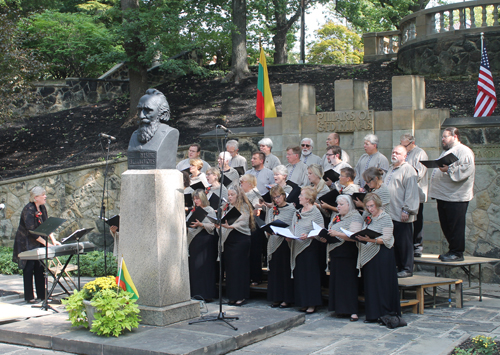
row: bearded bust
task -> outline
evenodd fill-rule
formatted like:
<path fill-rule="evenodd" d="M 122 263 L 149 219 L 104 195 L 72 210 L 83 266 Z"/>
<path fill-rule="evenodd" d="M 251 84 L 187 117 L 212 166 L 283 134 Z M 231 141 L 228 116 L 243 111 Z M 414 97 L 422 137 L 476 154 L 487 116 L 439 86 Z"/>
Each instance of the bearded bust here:
<path fill-rule="evenodd" d="M 137 107 L 138 111 L 139 127 L 133 134 L 129 142 L 128 151 L 128 169 L 174 169 L 176 164 L 176 158 L 179 134 L 178 130 L 171 127 L 166 124 L 170 118 L 170 110 L 169 105 L 163 93 L 156 89 L 148 89 L 145 94 L 140 100 Z"/>

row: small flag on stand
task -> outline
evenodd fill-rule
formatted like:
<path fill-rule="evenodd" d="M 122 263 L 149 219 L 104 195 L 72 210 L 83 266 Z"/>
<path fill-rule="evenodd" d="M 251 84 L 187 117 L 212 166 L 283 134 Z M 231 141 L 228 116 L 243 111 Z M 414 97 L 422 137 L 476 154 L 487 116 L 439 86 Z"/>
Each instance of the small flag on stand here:
<path fill-rule="evenodd" d="M 138 299 L 139 295 L 137 290 L 134 284 L 128 271 L 123 257 L 122 256 L 121 261 L 119 267 L 118 274 L 116 278 L 117 285 L 123 289 L 124 290 L 132 293 L 135 295 L 131 298 L 134 299 Z"/>
<path fill-rule="evenodd" d="M 268 72 L 267 67 L 265 54 L 262 47 L 260 49 L 260 55 L 258 72 L 257 95 L 256 115 L 262 122 L 263 127 L 265 118 L 277 117 L 277 115 L 271 90 L 269 82 Z"/>
<path fill-rule="evenodd" d="M 492 75 L 490 69 L 486 48 L 483 46 L 480 68 L 478 82 L 478 89 L 474 113 L 474 117 L 481 117 L 490 116 L 494 111 L 497 106 L 497 101 L 495 88 Z"/>

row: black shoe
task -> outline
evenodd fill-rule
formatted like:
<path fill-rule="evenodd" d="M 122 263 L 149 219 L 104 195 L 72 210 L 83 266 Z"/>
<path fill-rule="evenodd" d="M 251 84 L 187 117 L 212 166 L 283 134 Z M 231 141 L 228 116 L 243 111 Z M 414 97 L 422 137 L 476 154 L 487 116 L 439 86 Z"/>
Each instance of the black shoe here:
<path fill-rule="evenodd" d="M 415 252 L 414 255 L 414 257 L 422 257 L 422 253 Z"/>
<path fill-rule="evenodd" d="M 442 260 L 442 259 L 447 257 L 451 255 L 451 254 L 452 253 L 448 252 L 445 254 L 440 255 L 439 254 L 438 259 Z"/>
<path fill-rule="evenodd" d="M 276 308 L 280 307 L 280 302 L 275 302 L 277 303 L 273 303 L 269 306 L 272 308 Z"/>
<path fill-rule="evenodd" d="M 413 273 L 404 270 L 397 273 L 397 275 L 398 278 L 405 278 L 414 276 L 411 274 Z"/>
<path fill-rule="evenodd" d="M 364 323 L 375 323 L 378 321 L 376 320 L 370 320 L 366 319 L 365 318 Z"/>
<path fill-rule="evenodd" d="M 444 262 L 455 262 L 464 261 L 464 257 L 459 255 L 454 254 L 450 254 L 448 255 L 444 255 L 440 260 Z"/>
<path fill-rule="evenodd" d="M 284 302 L 280 304 L 279 307 L 280 308 L 284 309 L 285 308 L 289 308 L 291 307 L 291 303 L 286 303 Z"/>

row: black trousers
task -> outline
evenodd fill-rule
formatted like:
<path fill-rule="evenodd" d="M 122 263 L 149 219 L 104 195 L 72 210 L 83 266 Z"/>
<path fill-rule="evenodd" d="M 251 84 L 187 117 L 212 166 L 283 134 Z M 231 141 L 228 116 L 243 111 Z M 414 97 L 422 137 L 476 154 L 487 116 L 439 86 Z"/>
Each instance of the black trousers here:
<path fill-rule="evenodd" d="M 393 233 L 395 241 L 394 244 L 394 249 L 396 264 L 398 271 L 407 271 L 411 273 L 413 272 L 414 258 L 413 240 L 412 223 L 406 223 L 395 221 L 393 220 L 394 229 Z"/>
<path fill-rule="evenodd" d="M 413 223 L 413 238 L 414 252 L 417 253 L 422 253 L 423 249 L 423 210 L 424 204 L 420 203 L 418 212 L 416 220 Z"/>
<path fill-rule="evenodd" d="M 35 279 L 35 284 L 37 296 L 38 299 L 45 299 L 45 287 L 44 272 L 44 268 L 41 262 L 37 260 L 28 260 L 24 269 L 23 270 L 24 296 L 25 300 L 28 301 L 34 299 L 33 286 L 33 275 Z"/>
<path fill-rule="evenodd" d="M 469 202 L 452 202 L 440 200 L 438 198 L 437 203 L 438 214 L 442 231 L 449 244 L 449 252 L 462 257 L 465 250 L 465 234 L 466 214 Z"/>

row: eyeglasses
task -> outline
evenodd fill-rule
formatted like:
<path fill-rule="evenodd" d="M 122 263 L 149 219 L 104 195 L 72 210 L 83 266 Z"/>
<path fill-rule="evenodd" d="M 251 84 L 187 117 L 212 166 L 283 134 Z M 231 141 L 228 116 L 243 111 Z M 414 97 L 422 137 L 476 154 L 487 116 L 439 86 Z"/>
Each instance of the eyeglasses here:
<path fill-rule="evenodd" d="M 272 199 L 275 200 L 276 200 L 282 197 L 282 195 L 276 195 L 278 196 L 273 196 Z"/>
<path fill-rule="evenodd" d="M 311 145 L 309 144 L 301 144 L 302 147 L 311 147 Z"/>
<path fill-rule="evenodd" d="M 334 156 L 336 154 L 328 154 L 327 152 L 326 156 Z"/>

